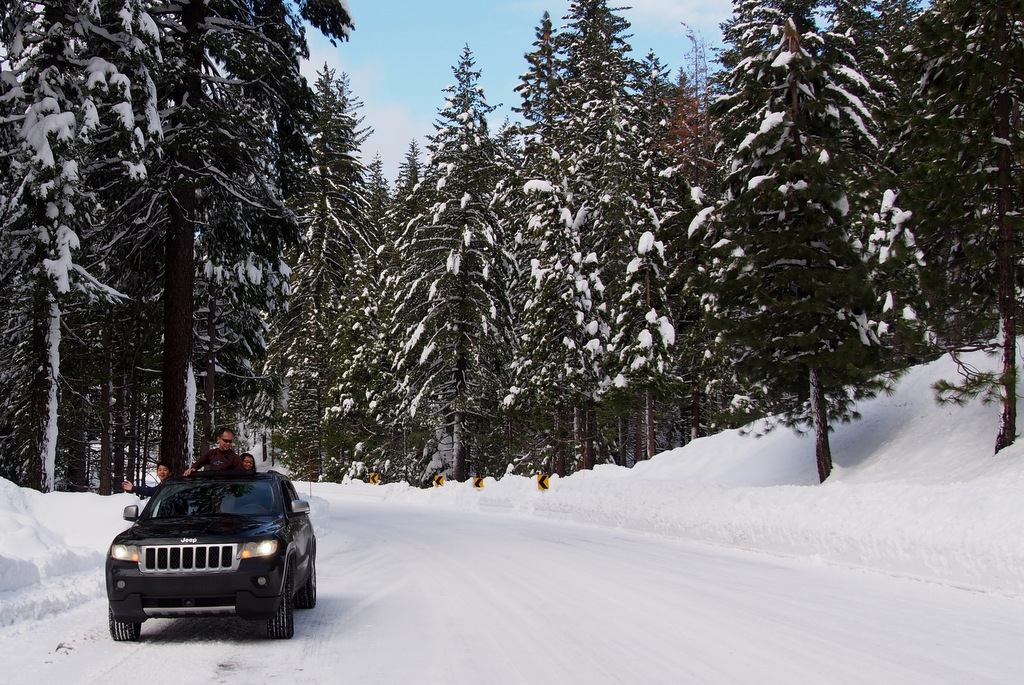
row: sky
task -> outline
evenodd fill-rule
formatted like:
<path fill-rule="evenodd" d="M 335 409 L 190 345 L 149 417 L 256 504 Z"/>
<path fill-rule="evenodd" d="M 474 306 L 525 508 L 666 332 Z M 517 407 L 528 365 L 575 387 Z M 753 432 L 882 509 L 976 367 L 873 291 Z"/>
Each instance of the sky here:
<path fill-rule="evenodd" d="M 544 10 L 549 12 L 556 27 L 562 25 L 570 4 L 568 0 L 503 0 L 497 3 L 474 0 L 387 0 L 383 2 L 347 0 L 356 25 L 350 40 L 333 46 L 314 30 L 308 32 L 311 56 L 302 70 L 312 84 L 324 65 L 349 76 L 352 93 L 364 103 L 362 112 L 374 133 L 364 146 L 364 162 L 368 164 L 379 152 L 388 178 L 392 182 L 413 138 L 423 147 L 444 100 L 443 89 L 454 82 L 452 71 L 466 45 L 472 50 L 489 105 L 502 105 L 490 119 L 496 130 L 519 101 L 514 89 L 527 66 L 523 56 L 530 51 Z M 623 14 L 632 25 L 634 55 L 641 59 L 652 48 L 661 61 L 674 70 L 681 66 L 691 46 L 683 22 L 711 46 L 721 41 L 718 25 L 731 15 L 730 0 L 635 0 Z"/>
<path fill-rule="evenodd" d="M 317 608 L 295 613 L 296 633 L 292 641 L 267 641 L 262 625 L 231 618 L 147 620 L 139 643 L 114 643 L 108 635 L 103 567 L 110 539 L 127 525 L 120 511 L 139 499 L 131 494 L 41 493 L 0 482 L 0 685 L 112 682 L 129 674 L 152 685 L 190 680 L 225 683 L 283 682 L 564 684 L 671 683 L 790 685 L 801 683 L 935 685 L 1019 684 L 1024 655 L 1024 439 L 993 456 L 999 408 L 976 401 L 962 407 L 935 405 L 930 385 L 957 372 L 946 358 L 909 371 L 892 394 L 859 404 L 863 419 L 836 427 L 831 443 L 837 467 L 824 485 L 816 482 L 813 440 L 783 429 L 758 439 L 734 430 L 697 440 L 628 469 L 607 465 L 549 481 L 549 490 L 539 491 L 532 473 L 485 480 L 481 490 L 468 483 L 419 490 L 405 484 L 295 483 L 310 503 L 318 541 Z M 994 369 L 996 361 L 975 353 L 965 363 Z"/>

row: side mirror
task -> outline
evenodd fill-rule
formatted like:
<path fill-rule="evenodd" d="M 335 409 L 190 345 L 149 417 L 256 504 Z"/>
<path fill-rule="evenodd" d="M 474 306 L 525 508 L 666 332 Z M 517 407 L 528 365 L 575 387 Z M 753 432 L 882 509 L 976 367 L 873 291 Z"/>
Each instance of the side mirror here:
<path fill-rule="evenodd" d="M 139 509 L 138 505 L 129 505 L 124 508 L 123 512 L 123 516 L 124 520 L 131 521 L 136 521 L 139 516 Z"/>
<path fill-rule="evenodd" d="M 310 506 L 308 502 L 303 500 L 293 500 L 291 504 L 291 510 L 293 514 L 301 514 L 308 515 L 310 512 Z"/>

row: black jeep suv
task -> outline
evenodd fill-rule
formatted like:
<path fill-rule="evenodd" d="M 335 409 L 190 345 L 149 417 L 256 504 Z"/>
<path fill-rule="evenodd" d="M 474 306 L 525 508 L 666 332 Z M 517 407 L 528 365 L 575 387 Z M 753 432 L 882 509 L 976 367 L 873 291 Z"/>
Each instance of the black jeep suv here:
<path fill-rule="evenodd" d="M 150 618 L 235 615 L 248 619 L 266 620 L 268 637 L 289 639 L 294 635 L 293 610 L 316 606 L 315 539 L 307 502 L 300 500 L 290 480 L 275 472 L 214 471 L 167 479 L 161 484 L 140 514 L 136 505 L 125 507 L 124 518 L 135 524 L 114 538 L 105 564 L 110 634 L 117 641 L 138 640 L 142 622 Z"/>

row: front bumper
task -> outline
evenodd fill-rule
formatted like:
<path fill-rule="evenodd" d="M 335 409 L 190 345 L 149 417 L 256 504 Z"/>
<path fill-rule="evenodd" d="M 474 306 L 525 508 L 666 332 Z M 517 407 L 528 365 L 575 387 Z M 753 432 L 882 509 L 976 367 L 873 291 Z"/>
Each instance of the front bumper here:
<path fill-rule="evenodd" d="M 109 604 L 115 619 L 124 622 L 142 622 L 149 618 L 164 617 L 234 615 L 247 619 L 268 619 L 274 617 L 281 603 L 285 565 L 282 557 L 242 559 L 236 570 L 224 572 L 142 573 L 137 563 L 118 561 L 108 557 L 106 567 L 106 581 Z"/>

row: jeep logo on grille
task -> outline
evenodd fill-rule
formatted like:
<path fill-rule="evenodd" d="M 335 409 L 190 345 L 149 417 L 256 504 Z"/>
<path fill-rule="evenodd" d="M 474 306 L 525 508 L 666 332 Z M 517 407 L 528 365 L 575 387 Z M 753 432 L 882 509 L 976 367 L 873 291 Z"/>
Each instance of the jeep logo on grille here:
<path fill-rule="evenodd" d="M 197 542 L 197 538 L 182 538 L 180 543 L 195 543 Z"/>

